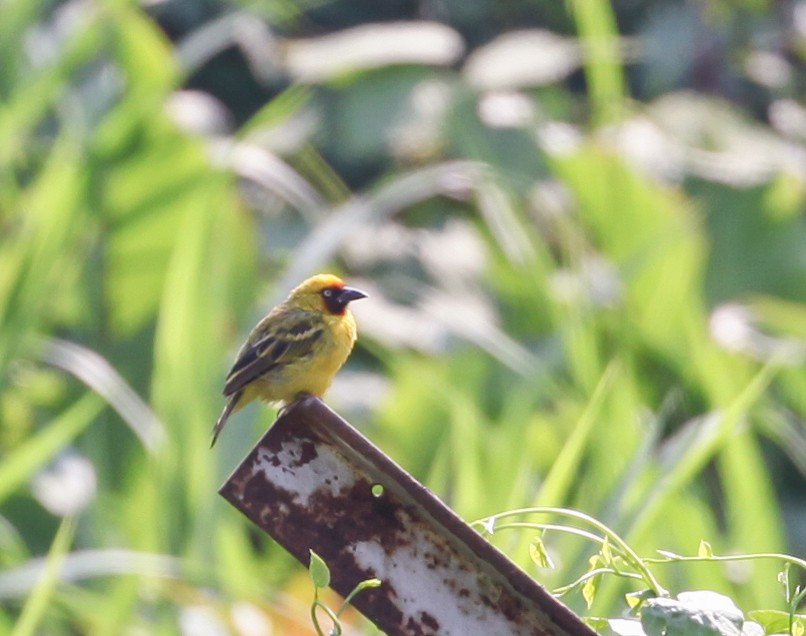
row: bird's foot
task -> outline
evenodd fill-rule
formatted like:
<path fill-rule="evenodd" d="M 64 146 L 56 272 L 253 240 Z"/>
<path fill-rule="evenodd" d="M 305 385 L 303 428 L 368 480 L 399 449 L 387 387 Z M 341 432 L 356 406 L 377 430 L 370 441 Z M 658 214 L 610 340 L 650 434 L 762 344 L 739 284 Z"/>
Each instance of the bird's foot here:
<path fill-rule="evenodd" d="M 277 417 L 281 417 L 286 414 L 287 411 L 293 408 L 298 404 L 306 400 L 311 399 L 317 397 L 312 394 L 307 392 L 300 392 L 295 396 L 293 400 L 283 405 L 278 412 Z"/>

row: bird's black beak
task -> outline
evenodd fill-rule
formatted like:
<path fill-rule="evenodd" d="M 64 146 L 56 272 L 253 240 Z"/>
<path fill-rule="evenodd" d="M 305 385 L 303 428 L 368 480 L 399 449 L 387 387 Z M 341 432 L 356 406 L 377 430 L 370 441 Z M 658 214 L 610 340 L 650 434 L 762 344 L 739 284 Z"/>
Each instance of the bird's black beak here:
<path fill-rule="evenodd" d="M 335 315 L 343 315 L 347 309 L 347 305 L 352 301 L 367 297 L 367 294 L 359 290 L 348 287 L 333 287 L 324 290 L 323 297 L 326 309 L 331 313 Z"/>
<path fill-rule="evenodd" d="M 345 307 L 349 302 L 367 297 L 367 294 L 357 289 L 349 287 L 344 287 L 338 294 L 339 303 Z"/>

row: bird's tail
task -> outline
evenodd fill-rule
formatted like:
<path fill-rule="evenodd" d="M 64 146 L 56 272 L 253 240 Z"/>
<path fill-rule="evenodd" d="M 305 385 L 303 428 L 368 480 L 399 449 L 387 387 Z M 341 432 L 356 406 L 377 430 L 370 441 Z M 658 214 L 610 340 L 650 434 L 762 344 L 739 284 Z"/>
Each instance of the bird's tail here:
<path fill-rule="evenodd" d="M 229 397 L 225 406 L 214 427 L 212 435 L 211 448 L 213 447 L 221 431 L 225 425 L 229 417 L 236 409 L 242 395 L 242 391 L 238 391 Z"/>

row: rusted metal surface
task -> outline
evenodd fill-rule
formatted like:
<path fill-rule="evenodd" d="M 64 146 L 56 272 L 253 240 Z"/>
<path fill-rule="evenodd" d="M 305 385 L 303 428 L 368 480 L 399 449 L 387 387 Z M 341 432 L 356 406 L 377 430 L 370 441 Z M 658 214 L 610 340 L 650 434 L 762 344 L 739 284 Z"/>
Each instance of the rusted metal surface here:
<path fill-rule="evenodd" d="M 303 399 L 287 409 L 220 489 L 223 496 L 307 566 L 311 549 L 321 556 L 331 568 L 331 586 L 344 597 L 362 580 L 375 577 L 383 582 L 379 588 L 363 590 L 354 598 L 353 605 L 390 636 L 501 636 L 516 635 L 591 636 L 595 633 L 433 495 L 347 423 L 316 398 Z"/>

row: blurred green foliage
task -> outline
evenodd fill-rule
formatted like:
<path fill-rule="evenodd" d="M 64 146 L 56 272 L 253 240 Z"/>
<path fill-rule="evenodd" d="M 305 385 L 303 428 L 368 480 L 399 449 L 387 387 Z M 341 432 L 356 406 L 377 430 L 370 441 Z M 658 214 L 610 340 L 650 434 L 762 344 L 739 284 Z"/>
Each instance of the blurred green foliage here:
<path fill-rule="evenodd" d="M 199 624 L 234 633 L 309 633 L 305 572 L 217 497 L 215 490 L 273 416 L 263 407 L 247 409 L 213 452 L 207 448 L 225 371 L 247 329 L 294 283 L 315 271 L 333 269 L 372 293 L 358 309 L 360 344 L 328 396 L 331 403 L 468 520 L 530 505 L 575 507 L 605 522 L 645 556 L 660 548 L 689 555 L 706 539 L 717 553 L 806 551 L 806 258 L 806 103 L 806 5 L 802 3 L 610 3 L 605 0 L 414 3 L 158 2 L 5 0 L 0 6 L 0 532 L 0 629 L 26 634 L 199 633 Z M 744 610 L 785 608 L 775 562 L 757 561 L 742 568 L 677 562 L 663 571 L 663 585 L 675 591 L 703 588 L 728 593 Z M 528 557 L 531 536 L 508 533 L 492 539 L 550 588 L 577 579 L 594 549 L 576 537 L 547 535 L 542 543 L 557 567 L 537 570 Z M 578 612 L 609 617 L 622 611 L 624 582 L 604 581 L 590 610 L 579 595 L 564 598 Z"/>

